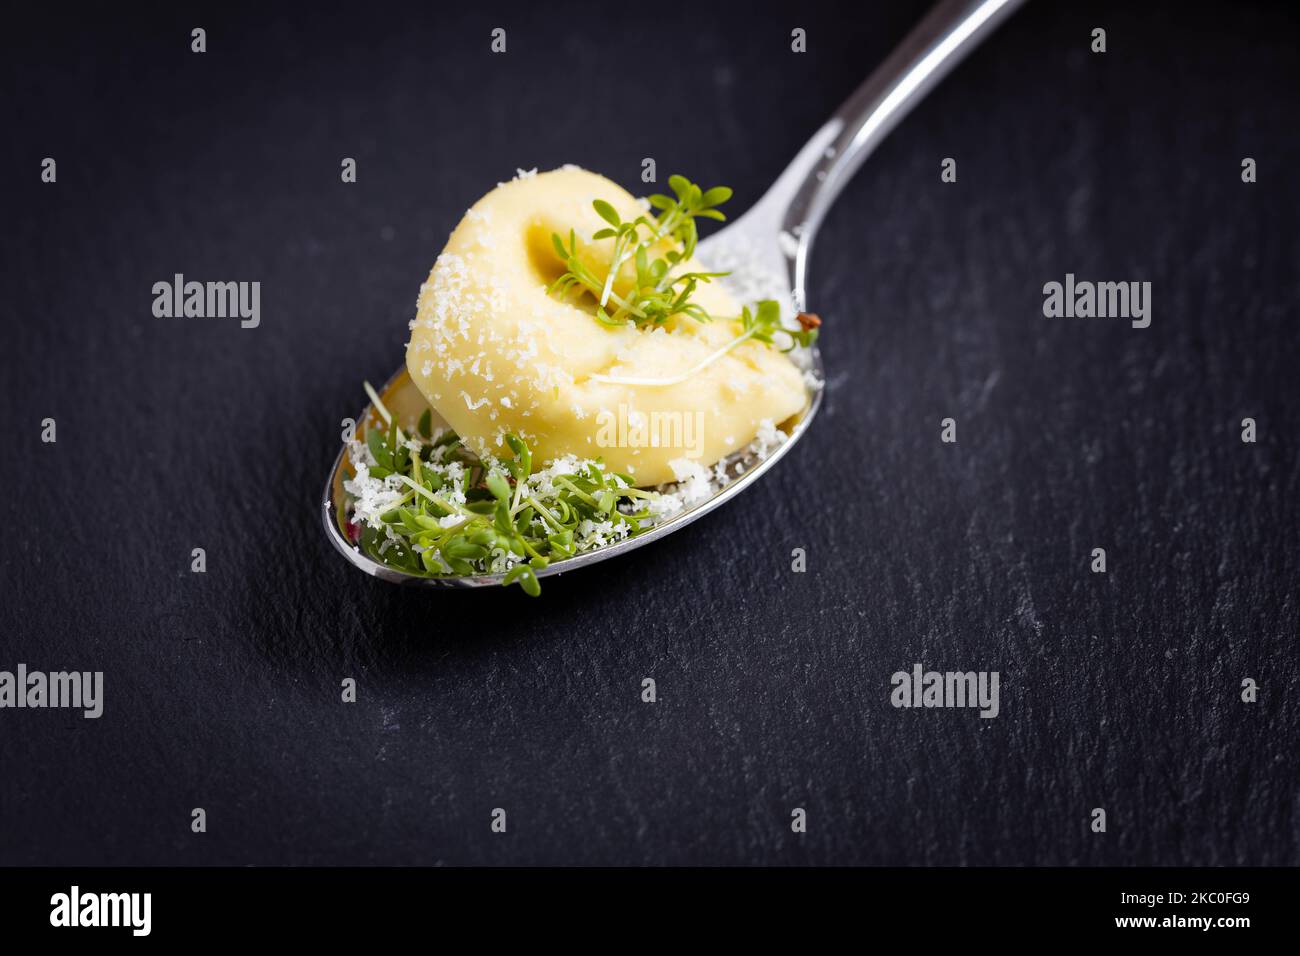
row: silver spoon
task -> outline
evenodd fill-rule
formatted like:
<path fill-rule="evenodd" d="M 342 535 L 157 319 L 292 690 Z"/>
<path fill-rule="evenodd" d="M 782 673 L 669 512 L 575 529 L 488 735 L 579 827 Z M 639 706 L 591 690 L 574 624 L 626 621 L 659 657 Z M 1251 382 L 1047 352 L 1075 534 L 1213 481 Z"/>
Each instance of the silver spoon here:
<path fill-rule="evenodd" d="M 930 12 L 810 140 L 762 198 L 737 221 L 698 245 L 698 257 L 711 268 L 738 271 L 748 278 L 747 298 L 770 297 L 783 302 L 787 313 L 805 310 L 807 273 L 813 237 L 832 204 L 871 152 L 932 88 L 1024 1 L 1020 0 L 942 0 Z M 822 389 L 814 391 L 806 410 L 785 426 L 789 438 L 760 460 L 742 458 L 728 462 L 728 472 L 737 476 L 712 496 L 635 537 L 552 564 L 536 573 L 539 578 L 574 570 L 639 548 L 686 526 L 739 494 L 775 465 L 806 432 L 821 403 Z M 501 584 L 502 575 L 424 577 L 408 574 L 375 561 L 350 542 L 345 531 L 343 476 L 346 448 L 340 450 L 324 492 L 323 525 L 333 545 L 353 564 L 371 575 L 396 583 L 459 588 Z M 400 420 L 417 417 L 428 407 L 403 367 L 380 391 L 382 402 Z M 812 348 L 809 368 L 819 381 L 824 379 L 820 352 Z M 368 425 L 380 421 L 374 407 L 368 407 L 357 420 Z"/>

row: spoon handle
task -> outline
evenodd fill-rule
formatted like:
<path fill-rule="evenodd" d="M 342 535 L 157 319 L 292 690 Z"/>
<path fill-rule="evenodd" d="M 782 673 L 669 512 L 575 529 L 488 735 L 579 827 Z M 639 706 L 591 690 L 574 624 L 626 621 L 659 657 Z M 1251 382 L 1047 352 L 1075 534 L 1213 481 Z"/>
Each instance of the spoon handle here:
<path fill-rule="evenodd" d="M 792 277 L 796 304 L 802 304 L 812 241 L 823 218 L 848 181 L 877 146 L 926 94 L 1025 0 L 942 0 L 931 10 L 805 146 L 764 199 L 785 205 L 781 229 L 798 240 Z"/>

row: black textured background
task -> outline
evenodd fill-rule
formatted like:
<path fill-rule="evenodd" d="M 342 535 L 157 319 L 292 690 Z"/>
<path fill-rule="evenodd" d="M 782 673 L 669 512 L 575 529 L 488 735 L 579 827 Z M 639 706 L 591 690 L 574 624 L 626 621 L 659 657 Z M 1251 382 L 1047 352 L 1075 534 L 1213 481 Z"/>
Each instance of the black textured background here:
<path fill-rule="evenodd" d="M 107 6 L 80 15 L 11 10 L 0 45 L 5 141 L 0 153 L 5 548 L 0 549 L 0 668 L 104 670 L 107 708 L 98 722 L 60 711 L 0 711 L 0 863 L 543 863 L 1294 864 L 1300 861 L 1297 755 L 1297 263 L 1297 16 L 1283 4 L 1029 4 L 901 125 L 845 192 L 817 242 L 809 304 L 824 316 L 830 394 L 811 434 L 769 477 L 728 508 L 654 547 L 545 584 L 540 601 L 512 592 L 418 593 L 367 579 L 332 552 L 319 527 L 319 492 L 364 379 L 380 380 L 399 365 L 418 286 L 464 208 L 516 169 L 576 162 L 638 189 L 639 159 L 737 190 L 736 211 L 755 200 L 802 143 L 921 15 L 921 3 L 749 5 L 355 5 L 331 11 Z M 888 677 L 913 665 L 1001 671 L 1002 715 L 892 709 Z M 1041 286 L 1065 275 L 1153 282 L 1154 324 L 1043 318 Z M 263 324 L 153 318 L 151 285 L 178 272 L 199 280 L 261 280 Z M 1091 27 L 1108 28 L 1109 53 L 1088 53 Z M 509 53 L 488 53 L 492 27 L 508 28 Z M 358 158 L 359 183 L 339 183 L 341 157 Z M 209 53 L 189 53 L 190 27 L 207 28 Z M 1089 573 L 1091 548 L 1107 548 L 1110 573 Z M 809 53 L 788 52 L 792 27 L 808 29 Z M 509 833 L 489 833 L 491 808 L 508 809 Z M 939 421 L 957 418 L 959 443 L 940 444 Z M 58 184 L 38 181 L 42 157 L 58 159 Z M 944 156 L 958 158 L 959 183 L 939 183 Z M 359 703 L 339 703 L 342 678 L 358 679 Z M 808 834 L 789 831 L 793 806 L 808 809 Z M 1108 833 L 1089 832 L 1091 808 L 1107 808 Z M 640 703 L 642 677 L 657 679 L 660 702 Z M 1258 159 L 1259 183 L 1240 182 L 1243 156 Z M 189 573 L 191 548 L 207 549 L 207 574 Z M 1258 444 L 1239 441 L 1244 416 L 1259 421 Z M 39 442 L 44 417 L 57 418 L 58 444 Z M 808 549 L 808 574 L 790 573 L 794 547 Z M 1242 678 L 1259 681 L 1258 703 L 1239 701 Z M 190 833 L 190 808 L 202 806 L 209 832 Z"/>

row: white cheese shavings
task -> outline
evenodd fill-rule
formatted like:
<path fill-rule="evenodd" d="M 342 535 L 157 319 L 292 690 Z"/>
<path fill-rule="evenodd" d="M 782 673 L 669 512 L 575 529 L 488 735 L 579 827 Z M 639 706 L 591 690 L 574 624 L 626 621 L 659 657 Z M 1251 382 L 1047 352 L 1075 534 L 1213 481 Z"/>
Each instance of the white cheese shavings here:
<path fill-rule="evenodd" d="M 686 458 L 678 458 L 667 462 L 678 483 L 678 491 L 685 506 L 690 506 L 708 499 L 713 493 L 709 472 L 697 461 Z"/>

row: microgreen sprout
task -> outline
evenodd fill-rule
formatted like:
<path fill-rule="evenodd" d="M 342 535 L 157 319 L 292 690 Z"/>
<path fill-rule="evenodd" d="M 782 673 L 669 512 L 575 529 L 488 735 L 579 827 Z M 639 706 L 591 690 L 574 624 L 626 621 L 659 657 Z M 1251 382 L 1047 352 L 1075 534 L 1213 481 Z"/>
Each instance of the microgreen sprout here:
<path fill-rule="evenodd" d="M 802 314 L 799 329 L 788 329 L 781 323 L 779 306 L 774 300 L 761 300 L 752 311 L 748 306 L 744 307 L 740 318 L 741 330 L 736 337 L 680 374 L 670 377 L 632 377 L 598 374 L 590 376 L 593 381 L 640 386 L 672 386 L 685 381 L 715 362 L 746 341 L 754 340 L 775 347 L 779 336 L 784 336 L 789 343 L 780 351 L 791 351 L 796 345 L 809 346 L 817 339 L 819 320 L 814 323 Z"/>
<path fill-rule="evenodd" d="M 635 488 L 629 476 L 605 470 L 600 460 L 555 462 L 533 474 L 532 450 L 515 434 L 504 437 L 510 456 L 478 458 L 449 430 L 434 430 L 427 409 L 408 437 L 367 382 L 366 389 L 385 426 L 367 427 L 363 440 L 353 443 L 345 486 L 348 496 L 346 531 L 353 543 L 373 560 L 412 575 L 427 576 L 504 574 L 504 584 L 518 584 L 529 596 L 541 593 L 537 573 L 552 563 L 648 530 L 652 520 L 647 504 L 657 493 Z"/>
<path fill-rule="evenodd" d="M 657 193 L 647 199 L 656 212 L 625 221 L 608 201 L 595 199 L 592 206 L 607 226 L 593 233 L 592 241 L 613 240 L 609 269 L 603 277 L 594 273 L 580 258 L 575 231 L 570 231 L 568 244 L 557 234 L 552 235 L 553 248 L 566 269 L 547 291 L 563 298 L 578 288 L 596 299 L 596 318 L 604 324 L 616 326 L 630 322 L 640 326 L 656 326 L 679 314 L 701 321 L 711 321 L 712 317 L 691 298 L 699 284 L 727 274 L 677 270 L 691 258 L 698 240 L 697 218 L 725 221 L 725 215 L 716 208 L 730 198 L 733 192 L 726 186 L 705 190 L 676 174 L 668 179 L 676 199 Z M 619 295 L 614 285 L 628 263 L 634 267 L 631 288 Z"/>
<path fill-rule="evenodd" d="M 718 207 L 733 196 L 728 186 L 705 190 L 678 174 L 668 179 L 675 198 L 655 193 L 646 200 L 655 212 L 625 221 L 607 200 L 594 199 L 593 208 L 607 226 L 592 234 L 592 241 L 613 240 L 610 265 L 604 276 L 595 273 L 581 258 L 575 229 L 570 231 L 567 244 L 558 234 L 552 234 L 553 248 L 567 270 L 547 289 L 550 294 L 566 299 L 576 292 L 594 297 L 596 320 L 607 326 L 657 326 L 680 314 L 704 323 L 715 319 L 692 298 L 699 285 L 730 274 L 725 272 L 678 271 L 693 256 L 698 239 L 697 219 L 726 220 Z M 740 331 L 733 340 L 685 372 L 670 379 L 642 379 L 595 375 L 594 380 L 639 385 L 671 385 L 684 381 L 750 339 L 774 347 L 780 334 L 788 344 L 782 351 L 813 344 L 818 330 L 802 322 L 799 329 L 788 329 L 781 324 L 779 304 L 772 300 L 762 300 L 732 319 L 740 323 Z M 622 292 L 616 291 L 616 283 L 629 261 L 633 267 L 631 284 Z"/>

